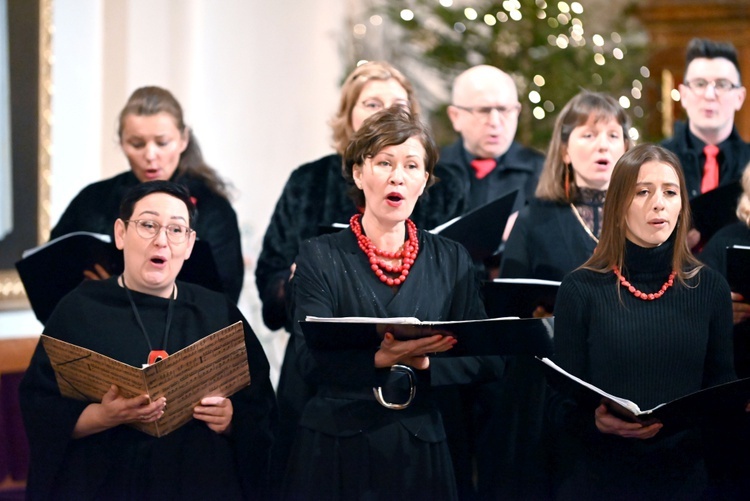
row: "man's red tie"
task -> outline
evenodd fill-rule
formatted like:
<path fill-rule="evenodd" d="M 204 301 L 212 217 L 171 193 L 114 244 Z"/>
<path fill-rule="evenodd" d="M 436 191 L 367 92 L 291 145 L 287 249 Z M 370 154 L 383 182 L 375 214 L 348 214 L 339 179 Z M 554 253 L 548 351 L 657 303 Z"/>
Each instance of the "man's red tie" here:
<path fill-rule="evenodd" d="M 474 169 L 476 178 L 478 179 L 482 179 L 488 175 L 496 166 L 497 164 L 495 159 L 475 159 L 471 161 L 471 167 Z"/>
<path fill-rule="evenodd" d="M 719 152 L 719 148 L 714 145 L 706 145 L 703 150 L 706 157 L 701 185 L 701 192 L 705 193 L 718 187 L 719 183 L 719 166 L 717 160 L 717 156 Z"/>

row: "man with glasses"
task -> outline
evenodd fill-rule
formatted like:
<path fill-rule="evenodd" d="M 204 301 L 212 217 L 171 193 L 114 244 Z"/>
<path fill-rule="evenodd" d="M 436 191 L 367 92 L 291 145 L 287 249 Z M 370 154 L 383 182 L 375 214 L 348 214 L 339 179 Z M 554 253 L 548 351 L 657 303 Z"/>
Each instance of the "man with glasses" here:
<path fill-rule="evenodd" d="M 686 53 L 686 68 L 683 83 L 679 85 L 680 99 L 688 117 L 687 123 L 676 122 L 674 136 L 661 144 L 678 156 L 684 170 L 688 192 L 691 198 L 739 179 L 750 158 L 750 145 L 741 138 L 734 125 L 734 117 L 745 101 L 746 90 L 741 81 L 737 52 L 733 44 L 695 38 L 688 45 Z"/>
<path fill-rule="evenodd" d="M 458 189 L 463 197 L 462 208 L 464 212 L 485 204 L 512 190 L 520 189 L 521 195 L 518 208 L 529 198 L 533 197 L 544 160 L 542 153 L 522 146 L 514 141 L 521 107 L 515 83 L 510 76 L 496 67 L 480 65 L 467 69 L 455 79 L 452 92 L 452 102 L 447 111 L 454 129 L 461 136 L 453 145 L 443 148 L 436 171 L 437 177 L 459 183 Z"/>

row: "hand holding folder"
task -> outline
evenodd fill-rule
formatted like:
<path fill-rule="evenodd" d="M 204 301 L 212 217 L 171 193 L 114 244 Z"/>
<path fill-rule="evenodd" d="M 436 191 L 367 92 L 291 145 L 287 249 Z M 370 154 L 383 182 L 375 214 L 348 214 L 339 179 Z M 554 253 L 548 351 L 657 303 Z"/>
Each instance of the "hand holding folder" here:
<path fill-rule="evenodd" d="M 648 425 L 658 421 L 665 425 L 665 431 L 677 431 L 698 425 L 707 421 L 718 420 L 728 415 L 745 412 L 746 405 L 750 398 L 750 378 L 741 379 L 704 389 L 658 405 L 652 409 L 642 410 L 636 403 L 624 398 L 613 395 L 569 373 L 547 358 L 536 358 L 544 365 L 549 384 L 559 392 L 572 398 L 581 406 L 590 407 L 593 412 L 603 402 L 611 413 L 624 420 Z"/>
<path fill-rule="evenodd" d="M 534 319 L 500 318 L 460 321 L 430 322 L 407 317 L 387 318 L 353 317 L 331 318 L 307 317 L 305 321 L 299 322 L 309 348 L 320 350 L 376 350 L 381 343 L 386 333 L 391 333 L 396 340 L 407 340 L 428 337 L 438 334 L 448 335 L 456 339 L 454 347 L 444 353 L 448 356 L 474 356 L 497 355 L 530 354 L 543 356 L 552 353 L 552 327 L 549 319 Z"/>

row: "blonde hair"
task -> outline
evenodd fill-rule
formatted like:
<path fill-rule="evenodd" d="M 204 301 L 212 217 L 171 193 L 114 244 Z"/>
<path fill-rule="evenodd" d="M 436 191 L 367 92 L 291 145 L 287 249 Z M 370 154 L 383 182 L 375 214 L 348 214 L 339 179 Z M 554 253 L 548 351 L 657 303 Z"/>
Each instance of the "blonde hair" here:
<path fill-rule="evenodd" d="M 402 73 L 387 62 L 379 61 L 372 61 L 363 64 L 354 69 L 348 76 L 342 86 L 338 110 L 329 123 L 333 131 L 333 147 L 342 156 L 354 132 L 351 121 L 351 115 L 364 86 L 371 80 L 381 80 L 386 81 L 392 79 L 396 80 L 406 91 L 411 112 L 419 115 L 420 108 L 412 85 Z"/>

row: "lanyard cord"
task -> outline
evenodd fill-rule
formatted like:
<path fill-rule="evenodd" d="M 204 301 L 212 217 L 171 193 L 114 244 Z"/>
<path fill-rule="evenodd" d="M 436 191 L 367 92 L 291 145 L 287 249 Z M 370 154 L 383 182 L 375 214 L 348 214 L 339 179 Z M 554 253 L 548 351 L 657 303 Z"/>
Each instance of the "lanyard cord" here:
<path fill-rule="evenodd" d="M 137 322 L 144 336 L 150 351 L 154 351 L 149 337 L 138 311 L 129 288 L 126 286 L 124 276 L 122 274 L 120 277 L 135 316 Z M 165 329 L 162 344 L 162 349 L 166 351 L 171 321 L 172 321 L 173 307 L 176 297 L 176 285 L 173 285 L 172 297 L 168 301 L 167 315 Z"/>

